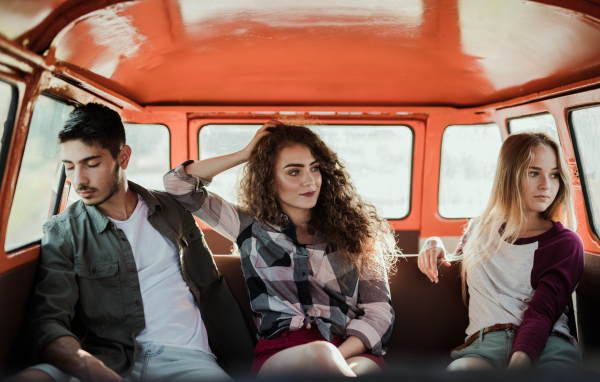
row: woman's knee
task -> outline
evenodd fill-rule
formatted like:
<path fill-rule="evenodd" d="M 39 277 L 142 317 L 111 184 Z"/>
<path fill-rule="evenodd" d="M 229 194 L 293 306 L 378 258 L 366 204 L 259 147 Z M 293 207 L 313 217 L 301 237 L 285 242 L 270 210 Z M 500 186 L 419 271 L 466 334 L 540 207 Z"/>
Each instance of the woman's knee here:
<path fill-rule="evenodd" d="M 316 366 L 319 365 L 323 367 L 332 366 L 336 366 L 336 357 L 343 357 L 339 351 L 336 346 L 326 341 L 317 341 L 306 344 L 303 354 L 303 358 L 308 364 Z"/>
<path fill-rule="evenodd" d="M 455 360 L 446 368 L 446 371 L 453 371 L 476 370 L 485 370 L 494 369 L 494 366 L 488 362 L 482 359 L 473 357 L 466 357 Z"/>

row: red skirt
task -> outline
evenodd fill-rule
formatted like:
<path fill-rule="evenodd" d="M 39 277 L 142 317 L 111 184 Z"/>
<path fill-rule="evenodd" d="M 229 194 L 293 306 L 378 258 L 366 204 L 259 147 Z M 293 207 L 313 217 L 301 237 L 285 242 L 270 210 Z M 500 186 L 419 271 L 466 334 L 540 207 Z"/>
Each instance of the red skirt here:
<path fill-rule="evenodd" d="M 259 341 L 255 349 L 254 359 L 251 370 L 253 375 L 257 375 L 264 363 L 272 356 L 285 349 L 304 344 L 325 339 L 317 328 L 306 329 L 302 328 L 297 331 L 284 330 L 278 337 L 271 339 L 263 339 Z M 387 365 L 382 356 L 376 356 L 371 354 L 363 353 L 354 357 L 365 357 L 374 361 L 383 370 L 387 370 Z M 333 334 L 333 344 L 338 347 L 346 340 L 343 337 Z"/>

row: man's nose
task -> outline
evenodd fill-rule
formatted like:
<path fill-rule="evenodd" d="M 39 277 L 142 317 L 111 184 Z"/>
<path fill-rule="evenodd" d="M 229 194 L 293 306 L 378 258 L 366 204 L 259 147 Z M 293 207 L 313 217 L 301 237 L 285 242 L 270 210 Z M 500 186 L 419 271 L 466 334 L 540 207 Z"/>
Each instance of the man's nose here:
<path fill-rule="evenodd" d="M 87 177 L 86 177 L 84 172 L 80 167 L 76 167 L 73 171 L 72 173 L 72 177 L 71 182 L 75 187 L 78 187 L 82 185 L 86 185 L 88 182 Z"/>

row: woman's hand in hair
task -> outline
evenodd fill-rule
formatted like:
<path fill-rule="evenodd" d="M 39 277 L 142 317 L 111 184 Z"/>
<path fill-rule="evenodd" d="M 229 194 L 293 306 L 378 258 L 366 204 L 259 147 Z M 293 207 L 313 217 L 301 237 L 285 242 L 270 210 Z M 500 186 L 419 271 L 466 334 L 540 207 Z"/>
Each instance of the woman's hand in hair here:
<path fill-rule="evenodd" d="M 277 127 L 283 125 L 283 123 L 274 120 L 270 120 L 261 127 L 257 132 L 251 141 L 242 151 L 244 155 L 246 161 L 249 159 L 252 152 L 257 143 L 266 135 L 270 133 L 272 129 Z"/>
<path fill-rule="evenodd" d="M 432 237 L 425 242 L 418 257 L 418 266 L 422 273 L 423 273 L 433 282 L 438 283 L 438 260 L 447 267 L 451 265 L 447 260 L 445 254 L 446 253 L 442 240 L 436 237 Z"/>

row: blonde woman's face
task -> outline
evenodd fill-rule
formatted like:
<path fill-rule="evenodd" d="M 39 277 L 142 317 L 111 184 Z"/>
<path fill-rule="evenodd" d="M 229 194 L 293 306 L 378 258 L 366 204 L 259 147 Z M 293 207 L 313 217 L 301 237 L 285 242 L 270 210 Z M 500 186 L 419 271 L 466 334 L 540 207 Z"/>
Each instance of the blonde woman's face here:
<path fill-rule="evenodd" d="M 289 215 L 294 213 L 294 210 L 305 210 L 313 208 L 316 204 L 320 191 L 322 180 L 318 162 L 307 147 L 301 146 L 291 146 L 281 150 L 275 164 L 275 181 L 276 195 L 283 212 Z"/>
<path fill-rule="evenodd" d="M 523 185 L 523 196 L 525 205 L 528 212 L 543 212 L 554 202 L 560 186 L 560 176 L 555 152 L 551 147 L 545 146 L 538 146 L 533 151 L 535 157 L 533 162 L 527 172 L 527 178 Z"/>

